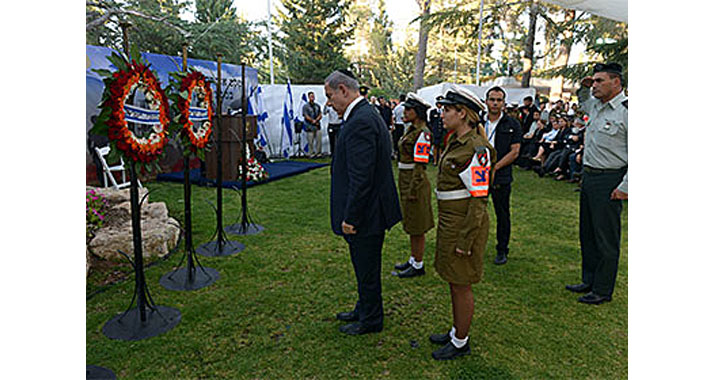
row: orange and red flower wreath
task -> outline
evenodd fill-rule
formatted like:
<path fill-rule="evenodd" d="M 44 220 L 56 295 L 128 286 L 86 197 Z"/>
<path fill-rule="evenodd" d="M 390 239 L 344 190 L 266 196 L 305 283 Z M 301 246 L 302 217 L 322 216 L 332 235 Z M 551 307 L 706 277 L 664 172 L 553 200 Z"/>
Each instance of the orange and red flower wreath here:
<path fill-rule="evenodd" d="M 182 125 L 181 132 L 182 136 L 187 137 L 190 142 L 190 148 L 194 152 L 198 149 L 206 148 L 212 129 L 213 112 L 212 101 L 212 93 L 211 88 L 204 75 L 197 71 L 192 71 L 182 78 L 178 92 L 181 94 L 185 92 L 187 94 L 186 99 L 179 95 L 179 99 L 176 103 L 180 117 L 178 122 Z M 190 105 L 193 91 L 198 91 L 199 105 L 204 106 L 207 111 L 207 120 L 202 122 L 194 131 L 194 121 L 191 120 L 190 109 Z"/>
<path fill-rule="evenodd" d="M 167 144 L 168 129 L 170 121 L 168 111 L 168 101 L 166 96 L 154 74 L 146 65 L 133 61 L 127 64 L 128 69 L 115 71 L 111 76 L 112 80 L 107 83 L 109 94 L 102 106 L 110 108 L 111 115 L 107 122 L 109 139 L 116 143 L 116 147 L 124 153 L 127 157 L 140 162 L 147 163 L 153 161 L 161 155 L 163 147 Z M 141 87 L 144 92 L 147 102 L 152 110 L 158 110 L 160 124 L 153 125 L 149 137 L 138 137 L 129 129 L 125 114 L 124 106 L 127 100 L 137 87 Z"/>
<path fill-rule="evenodd" d="M 121 69 L 111 74 L 110 80 L 104 82 L 107 87 L 108 95 L 102 104 L 102 108 L 109 108 L 110 116 L 106 122 L 108 128 L 107 135 L 111 141 L 115 142 L 116 146 L 125 156 L 138 162 L 147 163 L 152 162 L 160 156 L 164 147 L 168 141 L 168 132 L 170 123 L 168 99 L 156 77 L 147 65 L 133 61 L 126 63 L 126 70 Z M 178 120 L 181 127 L 181 134 L 188 138 L 192 152 L 206 147 L 212 131 L 213 110 L 212 103 L 212 93 L 210 85 L 202 73 L 196 71 L 192 71 L 183 77 L 178 93 L 186 92 L 186 99 L 179 95 L 176 105 L 179 112 Z M 129 127 L 126 117 L 124 106 L 131 95 L 137 88 L 143 90 L 149 108 L 153 111 L 158 111 L 159 123 L 153 125 L 148 137 L 137 137 Z M 194 131 L 194 123 L 191 119 L 190 112 L 191 95 L 193 91 L 199 91 L 199 104 L 207 110 L 207 119 Z"/>

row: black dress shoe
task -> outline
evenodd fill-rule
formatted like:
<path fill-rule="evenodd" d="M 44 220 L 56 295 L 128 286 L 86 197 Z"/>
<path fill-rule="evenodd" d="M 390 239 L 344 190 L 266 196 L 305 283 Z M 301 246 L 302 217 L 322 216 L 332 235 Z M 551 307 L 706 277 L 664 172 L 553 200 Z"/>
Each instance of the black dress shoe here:
<path fill-rule="evenodd" d="M 412 266 L 408 260 L 407 262 L 395 264 L 394 268 L 397 270 L 402 271 L 407 269 Z"/>
<path fill-rule="evenodd" d="M 421 269 L 415 269 L 411 264 L 408 268 L 398 273 L 398 277 L 403 278 L 407 278 L 425 275 L 425 270 L 423 266 Z"/>
<path fill-rule="evenodd" d="M 350 335 L 360 335 L 370 333 L 382 332 L 382 326 L 365 326 L 358 322 L 345 325 L 340 327 L 339 330 L 344 333 Z"/>
<path fill-rule="evenodd" d="M 499 265 L 503 265 L 503 264 L 507 263 L 507 256 L 504 254 L 498 253 L 494 261 L 494 264 Z"/>
<path fill-rule="evenodd" d="M 572 292 L 581 293 L 586 293 L 590 291 L 592 286 L 582 283 L 578 284 L 572 285 L 566 285 L 565 288 L 570 291 Z"/>
<path fill-rule="evenodd" d="M 336 318 L 341 321 L 351 322 L 358 321 L 358 315 L 357 313 L 353 311 L 348 311 L 350 312 L 341 312 L 336 315 Z"/>
<path fill-rule="evenodd" d="M 434 334 L 430 335 L 429 339 L 432 343 L 440 345 L 445 345 L 445 344 L 450 342 L 451 341 L 451 337 L 450 332 L 445 333 L 447 334 Z"/>
<path fill-rule="evenodd" d="M 597 305 L 602 303 L 611 301 L 611 297 L 609 296 L 602 296 L 597 294 L 593 292 L 591 292 L 587 294 L 578 298 L 579 302 L 588 304 Z"/>
<path fill-rule="evenodd" d="M 468 341 L 464 346 L 460 348 L 456 348 L 451 341 L 450 341 L 441 348 L 433 352 L 432 353 L 432 357 L 437 360 L 450 360 L 460 356 L 462 356 L 470 354 L 470 346 Z"/>

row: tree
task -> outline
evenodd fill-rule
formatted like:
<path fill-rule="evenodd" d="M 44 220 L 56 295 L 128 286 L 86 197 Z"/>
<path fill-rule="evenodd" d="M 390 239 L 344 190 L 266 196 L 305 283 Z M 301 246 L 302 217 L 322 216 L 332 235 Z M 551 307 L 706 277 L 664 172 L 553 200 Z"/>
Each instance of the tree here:
<path fill-rule="evenodd" d="M 118 24 L 129 21 L 133 26 L 131 30 L 131 43 L 136 46 L 143 52 L 171 55 L 180 55 L 184 43 L 189 43 L 189 54 L 192 58 L 215 60 L 217 53 L 223 53 L 227 62 L 251 64 L 258 50 L 256 34 L 251 24 L 238 18 L 230 0 L 195 0 L 196 8 L 195 19 L 192 23 L 179 18 L 180 13 L 188 9 L 188 0 L 167 0 L 157 1 L 129 0 L 121 2 L 110 0 L 88 1 L 86 6 L 87 18 L 86 37 L 87 43 L 123 50 L 121 31 Z"/>
<path fill-rule="evenodd" d="M 293 83 L 322 83 L 329 74 L 336 69 L 348 67 L 348 62 L 344 55 L 344 50 L 354 26 L 346 24 L 345 14 L 347 7 L 346 0 L 282 0 L 285 11 L 279 11 L 279 26 L 281 34 L 278 38 L 281 45 L 277 50 L 277 55 L 286 69 Z"/>
<path fill-rule="evenodd" d="M 414 77 L 413 90 L 416 91 L 424 86 L 424 72 L 427 49 L 428 35 L 429 29 L 425 21 L 430 12 L 431 0 L 417 0 L 421 10 L 418 46 L 416 57 Z"/>

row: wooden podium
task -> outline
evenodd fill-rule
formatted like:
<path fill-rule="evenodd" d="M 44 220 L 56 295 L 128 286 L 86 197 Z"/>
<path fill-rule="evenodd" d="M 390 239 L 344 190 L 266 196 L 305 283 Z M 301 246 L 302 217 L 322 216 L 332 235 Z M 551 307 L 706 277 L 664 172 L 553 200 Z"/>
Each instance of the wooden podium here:
<path fill-rule="evenodd" d="M 224 181 L 234 181 L 239 180 L 238 175 L 238 165 L 240 165 L 243 133 L 242 116 L 239 114 L 231 116 L 227 115 L 222 115 L 222 135 L 220 139 L 222 144 L 222 176 Z M 212 148 L 205 154 L 206 164 L 206 177 L 210 179 L 217 179 L 217 128 L 214 127 L 212 135 Z M 247 142 L 251 155 L 255 152 L 254 140 L 257 132 L 257 118 L 253 115 L 246 116 L 248 141 Z M 214 118 L 214 125 L 217 126 L 217 118 Z M 245 158 L 250 160 L 250 155 Z"/>

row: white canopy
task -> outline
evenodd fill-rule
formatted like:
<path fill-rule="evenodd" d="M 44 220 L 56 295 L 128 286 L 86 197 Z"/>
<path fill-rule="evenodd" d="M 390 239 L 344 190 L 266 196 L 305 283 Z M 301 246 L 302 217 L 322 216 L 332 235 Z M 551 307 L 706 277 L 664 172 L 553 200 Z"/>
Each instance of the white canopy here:
<path fill-rule="evenodd" d="M 610 19 L 627 23 L 628 21 L 628 0 L 542 0 L 548 3 L 550 3 L 569 9 L 574 9 L 584 11 L 603 17 Z"/>
<path fill-rule="evenodd" d="M 502 87 L 506 93 L 506 104 L 514 103 L 523 104 L 523 98 L 530 96 L 535 99 L 536 93 L 536 89 L 531 87 L 527 88 L 522 88 Z M 450 83 L 442 83 L 440 84 L 434 85 L 422 88 L 418 90 L 417 94 L 431 104 L 436 105 L 436 97 L 445 93 L 448 88 L 453 85 Z M 472 92 L 481 99 L 485 99 L 486 91 L 493 86 L 480 86 L 465 84 L 460 84 L 458 85 Z"/>

